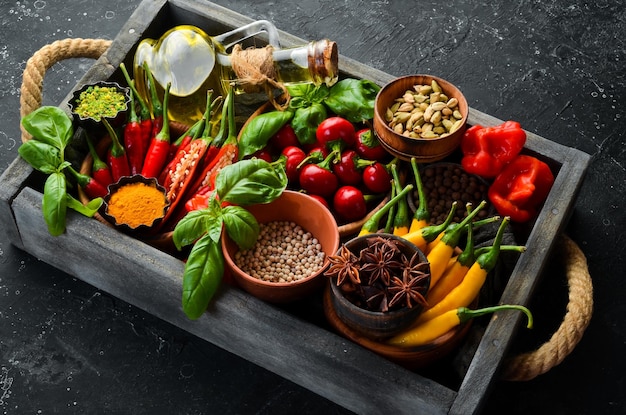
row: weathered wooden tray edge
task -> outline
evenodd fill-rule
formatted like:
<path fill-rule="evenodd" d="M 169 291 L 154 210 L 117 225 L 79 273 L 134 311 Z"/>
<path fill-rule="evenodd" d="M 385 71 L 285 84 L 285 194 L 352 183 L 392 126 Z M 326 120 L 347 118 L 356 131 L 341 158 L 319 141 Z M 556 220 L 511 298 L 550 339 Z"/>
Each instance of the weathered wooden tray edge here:
<path fill-rule="evenodd" d="M 2 176 L 3 185 L 0 194 L 0 213 L 12 243 L 35 256 L 68 273 L 198 336 L 255 363 L 358 413 L 373 413 L 382 407 L 401 413 L 474 413 L 481 407 L 511 341 L 520 316 L 504 314 L 489 324 L 459 391 L 455 392 L 426 378 L 407 371 L 331 333 L 293 317 L 238 290 L 224 289 L 211 309 L 198 321 L 188 321 L 180 309 L 182 262 L 131 238 L 126 237 L 97 222 L 78 215 L 70 215 L 67 233 L 58 238 L 51 238 L 41 217 L 41 195 L 23 184 L 33 170 L 18 158 Z M 529 132 L 528 149 L 561 165 L 557 181 L 528 240 L 529 252 L 524 256 L 535 260 L 519 261 L 503 294 L 502 302 L 527 303 L 558 233 L 562 231 L 587 168 L 589 156 L 577 150 L 561 146 Z M 116 38 L 112 47 L 83 78 L 82 83 L 109 77 L 147 30 L 146 21 L 154 23 L 159 15 L 174 11 L 196 14 L 226 27 L 235 27 L 250 22 L 248 18 L 214 4 L 191 0 L 144 0 Z M 367 78 L 382 84 L 393 77 L 341 56 L 341 71 L 356 77 Z M 471 109 L 470 123 L 494 124 L 501 121 Z M 304 41 L 281 31 L 281 40 L 286 46 L 300 44 Z M 112 265 L 104 270 L 101 265 L 105 260 Z M 376 394 L 370 387 L 376 384 Z"/>

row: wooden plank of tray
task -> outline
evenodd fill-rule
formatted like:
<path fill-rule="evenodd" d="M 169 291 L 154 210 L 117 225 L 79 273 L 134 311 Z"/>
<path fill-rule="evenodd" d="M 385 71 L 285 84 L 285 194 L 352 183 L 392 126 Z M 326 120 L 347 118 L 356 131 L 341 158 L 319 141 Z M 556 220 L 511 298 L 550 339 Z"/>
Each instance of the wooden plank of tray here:
<path fill-rule="evenodd" d="M 517 313 L 501 314 L 489 324 L 458 392 L 395 365 L 332 333 L 297 318 L 236 289 L 223 289 L 208 311 L 197 321 L 187 320 L 180 307 L 182 262 L 95 221 L 69 212 L 67 233 L 55 239 L 49 235 L 41 216 L 41 194 L 30 188 L 22 189 L 33 170 L 18 158 L 3 175 L 3 187 L 0 196 L 0 216 L 10 229 L 10 240 L 35 256 L 66 272 L 202 338 L 282 376 L 357 413 L 379 413 L 382 408 L 395 413 L 448 413 L 469 414 L 479 410 L 497 373 L 521 318 Z M 589 161 L 588 155 L 529 133 L 527 150 L 541 156 L 558 169 L 557 180 L 528 240 L 529 250 L 516 265 L 502 298 L 502 302 L 527 304 L 556 237 L 566 222 Z M 167 28 L 183 22 L 213 28 L 214 34 L 251 22 L 249 18 L 214 4 L 192 0 L 144 0 L 114 40 L 112 47 L 87 73 L 79 84 L 110 78 L 121 61 L 130 62 L 135 45 L 141 37 L 160 34 Z M 339 66 L 345 75 L 368 79 L 384 85 L 392 76 L 341 56 Z M 498 124 L 500 120 L 470 109 L 470 124 Z M 305 41 L 281 31 L 281 41 L 286 46 L 301 44 Z"/>

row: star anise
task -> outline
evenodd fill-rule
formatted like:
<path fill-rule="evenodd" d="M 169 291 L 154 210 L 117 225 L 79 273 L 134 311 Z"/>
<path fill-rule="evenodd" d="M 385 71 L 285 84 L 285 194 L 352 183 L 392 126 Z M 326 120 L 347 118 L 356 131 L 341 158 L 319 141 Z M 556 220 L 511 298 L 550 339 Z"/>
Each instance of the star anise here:
<path fill-rule="evenodd" d="M 361 263 L 361 271 L 369 276 L 368 285 L 372 285 L 379 281 L 386 286 L 388 286 L 391 278 L 392 272 L 391 266 L 396 267 L 398 266 L 392 263 L 394 260 L 393 252 L 387 249 L 380 247 L 373 247 L 375 248 L 366 249 L 361 251 L 360 259 Z"/>
<path fill-rule="evenodd" d="M 388 311 L 388 302 L 387 293 L 385 287 L 378 285 L 371 285 L 369 286 L 363 286 L 362 291 L 365 301 L 367 305 L 370 310 L 378 310 L 382 312 Z"/>
<path fill-rule="evenodd" d="M 422 262 L 416 262 L 420 260 L 416 253 L 403 266 L 402 278 L 394 276 L 391 281 L 391 285 L 388 290 L 392 296 L 389 305 L 390 309 L 397 305 L 409 307 L 410 308 L 416 305 L 426 306 L 427 302 L 424 296 L 428 289 L 429 278 L 428 280 L 429 273 L 423 271 L 428 263 Z"/>
<path fill-rule="evenodd" d="M 361 284 L 358 259 L 346 246 L 342 244 L 339 255 L 334 255 L 328 256 L 330 266 L 325 274 L 329 277 L 337 277 L 336 285 L 340 286 L 347 282 L 354 284 Z"/>

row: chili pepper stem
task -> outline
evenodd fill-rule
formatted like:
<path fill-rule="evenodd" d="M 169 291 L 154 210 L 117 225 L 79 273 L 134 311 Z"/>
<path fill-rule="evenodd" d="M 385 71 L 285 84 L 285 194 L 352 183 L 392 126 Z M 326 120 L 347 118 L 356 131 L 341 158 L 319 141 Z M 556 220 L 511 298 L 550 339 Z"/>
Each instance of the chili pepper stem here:
<path fill-rule="evenodd" d="M 405 347 L 413 347 L 428 344 L 461 324 L 473 318 L 496 312 L 503 310 L 518 310 L 523 312 L 528 318 L 527 328 L 533 328 L 533 316 L 529 309 L 521 305 L 496 305 L 498 306 L 487 307 L 475 310 L 470 309 L 466 307 L 459 307 L 448 311 L 432 319 L 410 328 L 386 341 L 388 344 Z"/>
<path fill-rule="evenodd" d="M 419 199 L 419 203 L 411 222 L 409 232 L 413 232 L 426 226 L 427 226 L 430 220 L 430 212 L 428 209 L 428 201 L 419 170 L 416 159 L 413 156 L 410 161 L 414 175 Z"/>
<path fill-rule="evenodd" d="M 388 213 L 392 206 L 393 206 L 410 191 L 414 188 L 411 184 L 407 184 L 403 189 L 386 203 L 381 209 L 377 211 L 363 224 L 359 234 L 359 236 L 374 233 L 379 230 L 379 225 L 380 221 L 384 215 Z"/>

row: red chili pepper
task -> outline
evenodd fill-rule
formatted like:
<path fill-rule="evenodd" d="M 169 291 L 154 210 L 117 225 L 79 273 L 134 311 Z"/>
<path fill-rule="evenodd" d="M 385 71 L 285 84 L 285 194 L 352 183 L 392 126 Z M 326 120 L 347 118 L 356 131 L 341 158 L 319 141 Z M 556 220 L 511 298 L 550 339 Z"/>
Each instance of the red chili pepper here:
<path fill-rule="evenodd" d="M 132 93 L 131 96 L 129 117 L 124 129 L 124 145 L 127 156 L 131 174 L 138 174 L 141 172 L 144 158 L 144 154 L 142 132 L 141 124 L 135 110 L 135 102 Z"/>
<path fill-rule="evenodd" d="M 293 128 L 290 124 L 286 124 L 277 131 L 269 140 L 268 143 L 274 150 L 274 151 L 279 153 L 287 147 L 292 146 L 300 146 L 297 136 Z"/>
<path fill-rule="evenodd" d="M 231 89 L 228 93 L 224 103 L 224 107 L 222 113 L 222 122 L 220 130 L 214 139 L 204 158 L 202 168 L 196 178 L 195 182 L 189 185 L 190 196 L 194 194 L 202 187 L 208 185 L 213 186 L 215 177 L 221 168 L 236 161 L 238 157 L 237 133 L 235 124 L 234 103 L 234 93 Z M 226 126 L 228 126 L 228 134 L 226 134 Z"/>
<path fill-rule="evenodd" d="M 302 163 L 306 156 L 305 152 L 301 148 L 297 146 L 287 146 L 282 150 L 281 155 L 284 159 L 285 167 L 285 171 L 290 185 L 294 186 L 298 184 L 299 171 Z"/>
<path fill-rule="evenodd" d="M 304 165 L 300 171 L 299 179 L 300 187 L 308 193 L 311 194 L 315 194 L 324 197 L 329 197 L 333 195 L 337 189 L 339 184 L 337 177 L 332 171 L 330 167 L 330 164 L 336 153 L 331 152 L 322 162 L 316 164 L 314 163 Z"/>
<path fill-rule="evenodd" d="M 172 174 L 176 165 L 180 162 L 181 158 L 185 155 L 192 140 L 199 138 L 200 134 L 203 132 L 205 124 L 205 117 L 198 121 L 184 133 L 173 143 L 171 143 L 167 158 L 169 161 L 160 174 L 158 178 L 158 182 L 163 185 L 167 181 L 172 179 L 167 177 Z"/>
<path fill-rule="evenodd" d="M 203 187 L 191 198 L 185 203 L 185 210 L 187 213 L 196 210 L 207 208 L 209 203 L 209 200 L 211 196 L 211 189 L 208 185 Z"/>
<path fill-rule="evenodd" d="M 72 174 L 75 179 L 77 184 L 82 188 L 90 199 L 93 199 L 99 197 L 105 197 L 108 192 L 107 188 L 104 187 L 93 178 L 87 175 L 78 172 L 69 165 L 66 169 Z"/>
<path fill-rule="evenodd" d="M 198 122 L 194 125 L 196 129 L 190 129 L 192 137 L 185 146 L 181 147 L 172 160 L 161 175 L 162 179 L 161 183 L 166 188 L 166 196 L 170 204 L 169 210 L 174 210 L 184 194 L 186 193 L 187 188 L 201 166 L 201 162 L 205 157 L 213 140 L 210 134 L 211 96 L 212 92 L 208 93 L 207 106 L 199 127 Z M 202 136 L 198 138 L 199 132 L 202 132 Z"/>
<path fill-rule="evenodd" d="M 95 148 L 90 138 L 87 136 L 87 142 L 89 149 L 91 155 L 93 160 L 92 165 L 91 176 L 106 189 L 109 184 L 113 183 L 113 180 L 109 166 L 99 157 Z"/>
<path fill-rule="evenodd" d="M 381 144 L 379 140 L 371 128 L 365 128 L 356 132 L 356 138 L 355 149 L 359 156 L 365 159 L 371 160 L 382 161 L 390 155 Z"/>
<path fill-rule="evenodd" d="M 339 160 L 341 149 L 354 147 L 356 140 L 356 134 L 354 126 L 349 120 L 337 116 L 327 118 L 319 124 L 316 130 L 316 140 L 319 145 L 335 153 L 335 160 Z"/>
<path fill-rule="evenodd" d="M 141 128 L 141 138 L 142 160 L 144 159 L 152 137 L 152 119 L 149 107 L 136 89 L 134 82 L 130 77 L 123 62 L 119 65 L 131 90 L 133 99 L 139 103 L 140 111 L 138 116 Z"/>
<path fill-rule="evenodd" d="M 461 144 L 461 149 L 463 153 L 463 157 L 461 161 L 462 166 L 466 172 L 488 178 L 493 178 L 502 170 L 505 165 L 513 160 L 521 152 L 526 140 L 526 134 L 518 122 L 512 121 L 507 121 L 500 125 L 489 127 L 484 127 L 476 124 L 465 131 Z"/>
<path fill-rule="evenodd" d="M 346 185 L 338 188 L 333 197 L 333 208 L 335 213 L 342 219 L 349 221 L 353 221 L 361 219 L 367 214 L 367 205 L 366 200 L 362 192 L 354 186 Z"/>
<path fill-rule="evenodd" d="M 163 111 L 163 122 L 160 132 L 152 138 L 152 139 L 145 158 L 141 174 L 145 177 L 150 178 L 157 178 L 165 165 L 169 151 L 170 141 L 169 123 L 167 115 L 167 111 Z M 170 83 L 169 82 L 165 90 L 164 103 L 164 108 L 167 108 L 169 96 Z"/>
<path fill-rule="evenodd" d="M 150 105 L 152 109 L 152 126 L 151 137 L 155 137 L 162 129 L 165 122 L 165 117 L 167 114 L 167 104 L 164 102 L 162 105 L 158 96 L 153 75 L 146 61 L 143 66 L 143 67 L 148 79 L 149 88 L 151 96 L 150 99 Z M 165 91 L 167 95 L 170 91 Z M 169 90 L 169 85 L 167 89 Z"/>
<path fill-rule="evenodd" d="M 112 141 L 112 143 L 107 153 L 107 160 L 110 168 L 113 181 L 117 182 L 121 177 L 130 175 L 130 169 L 126 152 L 122 144 L 121 144 L 117 134 L 108 121 L 102 117 L 102 121 L 105 126 Z"/>
<path fill-rule="evenodd" d="M 517 222 L 526 222 L 536 215 L 539 207 L 545 200 L 554 182 L 554 176 L 548 165 L 535 157 L 527 155 L 520 155 L 510 162 L 495 179 L 488 191 L 488 197 L 500 215 L 510 216 L 511 220 Z"/>
<path fill-rule="evenodd" d="M 375 160 L 366 160 L 360 157 L 356 151 L 351 149 L 346 149 L 341 154 L 339 162 L 332 165 L 333 172 L 336 174 L 340 182 L 344 185 L 350 185 L 354 186 L 359 185 L 362 181 L 363 169 L 367 166 L 374 164 Z"/>
<path fill-rule="evenodd" d="M 363 171 L 363 184 L 371 193 L 388 193 L 391 189 L 391 183 L 392 177 L 389 171 L 385 165 L 379 162 L 375 162 L 374 164 L 365 167 Z"/>

